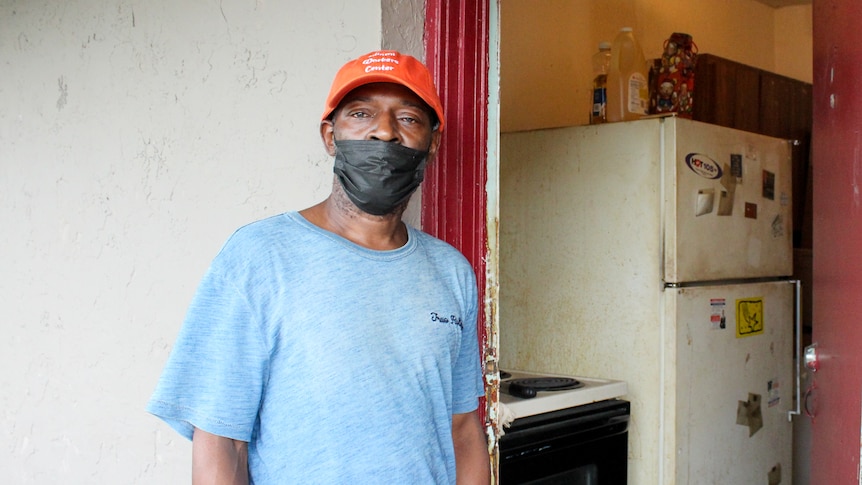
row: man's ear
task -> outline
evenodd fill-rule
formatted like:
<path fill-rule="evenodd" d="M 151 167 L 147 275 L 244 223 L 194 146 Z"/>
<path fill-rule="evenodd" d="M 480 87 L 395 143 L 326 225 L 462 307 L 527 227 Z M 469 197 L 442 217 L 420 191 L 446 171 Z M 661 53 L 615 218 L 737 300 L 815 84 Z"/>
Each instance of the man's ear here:
<path fill-rule="evenodd" d="M 324 144 L 325 148 L 327 152 L 330 156 L 335 156 L 336 152 L 334 142 L 334 125 L 332 121 L 328 119 L 321 121 L 320 130 L 321 138 Z"/>
<path fill-rule="evenodd" d="M 429 152 L 428 161 L 433 160 L 439 148 L 441 140 L 441 133 L 438 128 L 431 132 L 431 140 L 428 151 Z"/>

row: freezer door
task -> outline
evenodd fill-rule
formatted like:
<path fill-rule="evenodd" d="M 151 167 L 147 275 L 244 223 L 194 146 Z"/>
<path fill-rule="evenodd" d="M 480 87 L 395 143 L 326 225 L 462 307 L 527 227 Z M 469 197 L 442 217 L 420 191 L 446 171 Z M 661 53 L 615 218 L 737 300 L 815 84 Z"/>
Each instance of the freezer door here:
<path fill-rule="evenodd" d="M 792 466 L 792 428 L 787 412 L 793 405 L 793 286 L 789 281 L 740 285 L 712 286 L 668 290 L 668 315 L 676 321 L 676 366 L 675 417 L 676 483 L 721 483 L 734 484 L 777 483 L 767 478 L 784 477 L 782 483 L 789 483 Z"/>
<path fill-rule="evenodd" d="M 789 141 L 683 119 L 669 118 L 665 120 L 665 282 L 714 281 L 741 278 L 787 276 L 792 275 L 791 154 Z"/>

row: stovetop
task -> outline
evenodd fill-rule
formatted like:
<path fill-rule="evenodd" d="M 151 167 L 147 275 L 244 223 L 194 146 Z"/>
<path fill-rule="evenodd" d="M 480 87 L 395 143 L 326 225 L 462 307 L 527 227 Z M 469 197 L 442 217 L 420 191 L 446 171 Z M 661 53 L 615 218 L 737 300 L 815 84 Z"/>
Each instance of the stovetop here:
<path fill-rule="evenodd" d="M 530 372 L 513 370 L 503 370 L 501 374 L 500 401 L 504 404 L 514 413 L 516 418 L 529 416 L 604 400 L 622 397 L 627 393 L 627 386 L 625 382 L 615 380 Z M 544 391 L 539 389 L 533 397 L 520 397 L 510 394 L 509 385 L 513 380 L 542 378 L 549 377 L 554 378 L 553 383 L 563 385 L 570 384 L 572 378 L 578 383 L 567 389 Z M 530 391 L 525 392 L 513 389 L 514 394 L 531 395 Z"/>

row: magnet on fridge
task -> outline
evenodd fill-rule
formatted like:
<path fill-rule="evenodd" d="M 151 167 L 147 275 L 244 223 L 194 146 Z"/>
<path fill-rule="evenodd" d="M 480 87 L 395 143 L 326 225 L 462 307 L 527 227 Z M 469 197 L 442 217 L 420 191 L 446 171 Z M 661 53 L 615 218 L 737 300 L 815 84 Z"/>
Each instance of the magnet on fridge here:
<path fill-rule="evenodd" d="M 733 209 L 733 197 L 734 193 L 725 190 L 721 190 L 719 194 L 719 198 L 718 209 L 717 215 L 722 216 L 728 216 L 732 215 Z"/>
<path fill-rule="evenodd" d="M 723 298 L 712 298 L 710 301 L 711 315 L 710 320 L 712 329 L 726 329 L 726 317 L 725 313 L 726 305 L 726 300 Z"/>
<path fill-rule="evenodd" d="M 764 332 L 764 301 L 762 297 L 756 297 L 754 298 L 745 298 L 736 300 L 736 336 L 739 338 L 763 334 Z"/>
<path fill-rule="evenodd" d="M 779 382 L 777 378 L 773 378 L 768 381 L 767 384 L 768 407 L 774 407 L 780 403 L 780 386 Z"/>
<path fill-rule="evenodd" d="M 763 424 L 763 419 L 761 407 L 761 395 L 754 393 L 749 393 L 747 401 L 738 401 L 736 424 L 749 427 L 749 437 L 753 436 L 756 432 L 762 428 Z"/>
<path fill-rule="evenodd" d="M 730 157 L 731 162 L 730 165 L 730 172 L 733 176 L 737 178 L 740 183 L 743 176 L 742 159 L 742 154 L 731 154 Z"/>
<path fill-rule="evenodd" d="M 767 199 L 774 200 L 775 196 L 775 173 L 771 172 L 767 170 L 763 170 L 762 196 Z"/>
<path fill-rule="evenodd" d="M 715 190 L 713 189 L 699 189 L 697 195 L 695 216 L 707 215 L 713 211 Z"/>
<path fill-rule="evenodd" d="M 746 202 L 745 207 L 744 214 L 746 218 L 757 219 L 757 204 L 748 202 Z"/>

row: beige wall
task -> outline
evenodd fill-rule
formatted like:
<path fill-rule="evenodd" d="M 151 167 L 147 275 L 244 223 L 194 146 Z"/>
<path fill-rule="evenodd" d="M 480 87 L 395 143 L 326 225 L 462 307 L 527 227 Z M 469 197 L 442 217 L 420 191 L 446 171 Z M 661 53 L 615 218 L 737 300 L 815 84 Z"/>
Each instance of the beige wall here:
<path fill-rule="evenodd" d="M 701 53 L 709 53 L 806 81 L 811 82 L 811 6 L 775 9 L 753 0 L 690 0 L 683 2 L 676 0 L 501 0 L 501 131 L 516 131 L 546 127 L 584 124 L 588 122 L 592 71 L 590 58 L 601 40 L 611 41 L 621 26 L 633 28 L 647 58 L 660 57 L 664 40 L 673 32 L 691 33 Z"/>
<path fill-rule="evenodd" d="M 813 83 L 813 46 L 812 9 L 811 5 L 778 8 L 775 12 L 775 67 L 774 71 L 786 76 L 804 81 L 809 83 Z"/>

